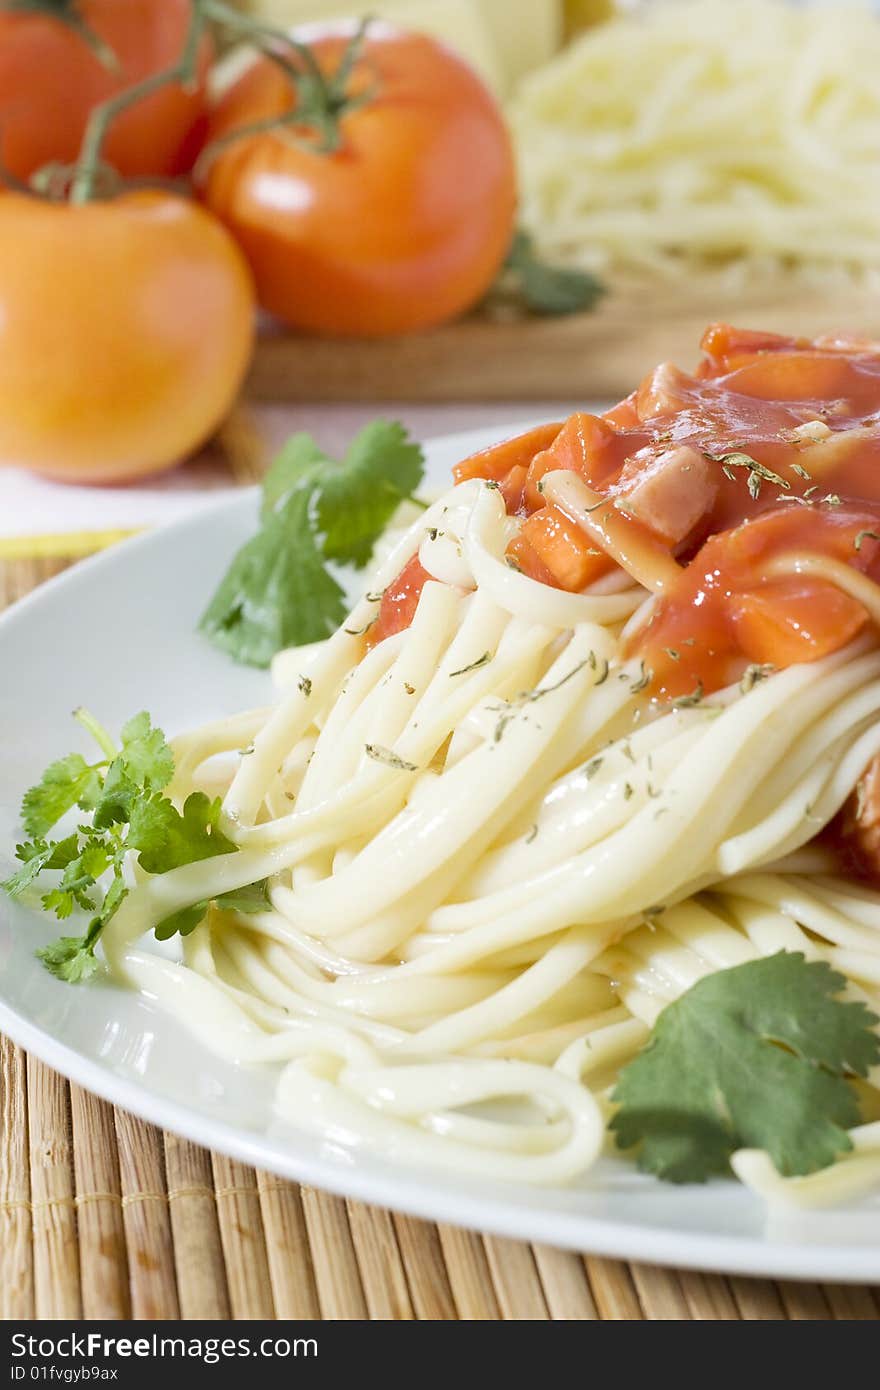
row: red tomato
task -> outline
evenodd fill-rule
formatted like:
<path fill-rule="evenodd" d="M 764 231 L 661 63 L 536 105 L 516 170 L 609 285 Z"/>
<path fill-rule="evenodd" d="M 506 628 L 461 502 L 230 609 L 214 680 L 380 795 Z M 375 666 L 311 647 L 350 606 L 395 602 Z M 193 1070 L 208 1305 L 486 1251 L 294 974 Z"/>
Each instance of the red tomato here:
<path fill-rule="evenodd" d="M 77 155 L 90 109 L 110 96 L 174 64 L 182 52 L 191 13 L 191 0 L 79 0 L 74 12 L 116 56 L 118 69 L 109 69 L 75 29 L 46 10 L 0 12 L 0 158 L 7 169 L 23 180 L 49 161 L 72 162 Z M 200 147 L 205 125 L 205 79 L 214 49 L 207 36 L 199 53 L 199 80 L 190 91 L 179 85 L 166 87 L 119 115 L 104 145 L 104 159 L 125 175 L 177 175 L 190 169 Z"/>
<path fill-rule="evenodd" d="M 397 578 L 386 590 L 383 596 L 377 621 L 369 631 L 367 641 L 370 646 L 409 627 L 413 619 L 423 589 L 430 576 L 422 566 L 417 552 L 407 563 Z"/>
<path fill-rule="evenodd" d="M 532 577 L 571 592 L 578 592 L 611 569 L 612 565 L 607 556 L 593 545 L 590 537 L 557 506 L 546 506 L 528 516 L 519 534 L 510 544 L 507 553 L 517 561 L 521 569 Z M 540 568 L 534 567 L 533 556 L 538 558 Z"/>
<path fill-rule="evenodd" d="M 129 194 L 116 200 L 71 206 L 8 193 L 0 197 L 0 460 L 71 481 L 107 482 L 127 479 L 170 466 L 205 440 L 230 409 L 249 361 L 253 332 L 253 291 L 247 264 L 227 232 L 197 204 L 156 191 Z"/>
<path fill-rule="evenodd" d="M 433 40 L 373 22 L 347 88 L 350 95 L 370 94 L 364 104 L 341 116 L 339 149 L 323 154 L 307 143 L 315 132 L 291 126 L 234 141 L 217 152 L 204 177 L 204 199 L 235 235 L 253 267 L 261 305 L 296 327 L 325 334 L 376 336 L 423 328 L 454 317 L 472 306 L 490 286 L 510 245 L 515 211 L 515 176 L 511 143 L 499 108 L 476 74 L 450 51 Z M 295 105 L 288 80 L 270 60 L 258 59 L 222 98 L 211 120 L 209 140 L 225 138 L 244 125 L 281 116 Z M 310 45 L 324 74 L 334 74 L 355 30 L 351 22 L 309 30 Z"/>
<path fill-rule="evenodd" d="M 529 578 L 579 593 L 617 563 L 650 579 L 658 592 L 649 619 L 627 638 L 626 648 L 654 674 L 650 690 L 660 696 L 677 697 L 713 691 L 740 678 L 747 664 L 784 666 L 825 656 L 851 640 L 872 619 L 864 604 L 834 579 L 833 566 L 840 564 L 880 581 L 880 343 L 840 335 L 811 342 L 714 325 L 703 340 L 707 361 L 697 378 L 664 364 L 649 375 L 638 391 L 603 416 L 575 413 L 561 428 L 545 426 L 468 458 L 454 469 L 457 480 L 481 476 L 499 486 L 509 511 L 525 517 L 506 554 Z M 581 476 L 600 497 L 589 520 L 552 503 L 540 490 L 545 474 L 562 468 Z M 414 587 L 401 577 L 406 603 L 395 608 L 394 631 L 411 619 Z"/>
<path fill-rule="evenodd" d="M 528 468 L 538 451 L 548 449 L 563 427 L 559 422 L 538 426 L 524 433 L 477 452 L 454 466 L 453 473 L 456 483 L 477 477 L 501 483 L 514 467 L 521 466 Z"/>
<path fill-rule="evenodd" d="M 868 621 L 867 610 L 852 597 L 831 585 L 820 581 L 805 585 L 795 577 L 738 594 L 730 604 L 730 620 L 739 648 L 751 662 L 772 664 L 782 667 L 802 661 L 817 660 L 837 650 L 855 637 Z"/>

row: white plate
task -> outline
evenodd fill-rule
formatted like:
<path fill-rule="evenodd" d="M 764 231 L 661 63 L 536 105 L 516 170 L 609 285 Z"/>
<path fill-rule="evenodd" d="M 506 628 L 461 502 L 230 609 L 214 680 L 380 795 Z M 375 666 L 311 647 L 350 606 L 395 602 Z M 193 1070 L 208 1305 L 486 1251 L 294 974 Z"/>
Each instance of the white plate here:
<path fill-rule="evenodd" d="M 147 1002 L 104 983 L 75 987 L 56 982 L 34 958 L 34 948 L 58 933 L 53 924 L 4 898 L 0 902 L 0 1030 L 72 1080 L 149 1121 L 256 1166 L 343 1194 L 446 1222 L 622 1258 L 783 1277 L 864 1281 L 880 1281 L 880 1198 L 825 1212 L 767 1214 L 762 1203 L 733 1181 L 686 1187 L 669 1186 L 642 1176 L 625 1160 L 605 1160 L 580 1186 L 556 1191 L 482 1183 L 446 1173 L 391 1165 L 281 1127 L 270 1109 L 275 1077 L 270 1069 L 242 1069 L 220 1062 Z M 0 877 L 10 866 L 21 794 L 53 758 L 84 744 L 69 712 L 84 703 L 112 728 L 143 707 L 170 733 L 269 699 L 269 678 L 232 663 L 195 634 L 195 622 L 234 550 L 253 531 L 257 495 L 250 491 L 204 507 L 193 517 L 119 546 L 70 570 L 18 604 L 0 622 Z M 504 433 L 486 430 L 437 441 L 428 447 L 431 483 L 445 484 L 451 463 Z"/>

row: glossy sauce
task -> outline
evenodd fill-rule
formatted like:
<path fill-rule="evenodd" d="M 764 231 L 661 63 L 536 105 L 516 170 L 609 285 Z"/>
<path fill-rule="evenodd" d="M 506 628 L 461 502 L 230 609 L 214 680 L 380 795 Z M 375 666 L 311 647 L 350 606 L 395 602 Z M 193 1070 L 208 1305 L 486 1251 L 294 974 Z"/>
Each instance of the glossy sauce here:
<path fill-rule="evenodd" d="M 541 490 L 543 475 L 561 469 L 574 471 L 615 510 L 615 533 L 622 514 L 631 545 L 647 556 L 659 546 L 675 556 L 680 572 L 655 602 L 649 623 L 631 636 L 627 654 L 643 657 L 653 674 L 652 694 L 668 697 L 718 689 L 755 663 L 779 666 L 820 657 L 849 641 L 869 619 L 861 603 L 814 573 L 775 578 L 770 567 L 795 554 L 827 556 L 880 580 L 880 545 L 868 532 L 880 532 L 880 346 L 855 340 L 798 340 L 713 325 L 703 338 L 704 361 L 693 375 L 666 364 L 653 371 L 632 395 L 602 416 L 577 412 L 561 426 L 544 426 L 467 459 L 454 470 L 458 482 L 477 475 L 499 483 L 509 513 L 524 517 L 523 528 L 508 550 L 510 561 L 536 580 L 579 592 L 616 563 L 573 515 L 546 501 Z M 373 641 L 409 623 L 424 578 L 410 565 L 385 596 Z M 664 476 L 670 463 L 694 459 L 693 516 L 674 497 L 664 513 Z M 660 480 L 645 506 L 634 499 L 651 472 Z"/>

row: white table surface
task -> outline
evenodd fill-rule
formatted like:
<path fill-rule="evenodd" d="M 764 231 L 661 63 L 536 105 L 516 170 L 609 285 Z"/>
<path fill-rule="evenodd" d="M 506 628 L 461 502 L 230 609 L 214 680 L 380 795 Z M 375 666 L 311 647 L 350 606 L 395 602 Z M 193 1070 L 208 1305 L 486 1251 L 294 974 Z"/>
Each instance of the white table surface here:
<path fill-rule="evenodd" d="M 0 468 L 0 540 L 146 527 L 175 519 L 233 486 L 228 474 L 215 457 L 207 456 L 182 463 L 178 468 L 157 477 L 123 487 L 85 487 L 54 483 L 12 467 Z M 527 420 L 561 418 L 583 404 L 527 400 L 516 406 L 508 402 L 480 404 L 403 404 L 391 402 L 254 407 L 249 413 L 273 450 L 295 431 L 309 431 L 332 457 L 342 454 L 352 437 L 365 423 L 378 417 L 401 420 L 417 440 L 497 424 L 502 438 L 505 428 Z"/>

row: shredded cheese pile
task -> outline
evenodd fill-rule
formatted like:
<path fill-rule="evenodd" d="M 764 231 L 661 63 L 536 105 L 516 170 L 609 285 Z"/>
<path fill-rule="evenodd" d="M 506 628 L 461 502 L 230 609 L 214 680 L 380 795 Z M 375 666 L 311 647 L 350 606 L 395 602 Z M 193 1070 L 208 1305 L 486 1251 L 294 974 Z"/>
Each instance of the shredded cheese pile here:
<path fill-rule="evenodd" d="M 614 267 L 686 274 L 697 265 L 742 261 L 748 269 L 782 264 L 862 272 L 880 269 L 880 20 L 868 7 L 854 3 L 796 6 L 777 0 L 670 0 L 641 7 L 591 31 L 523 83 L 509 112 L 519 151 L 524 220 L 545 253 L 591 269 Z"/>

